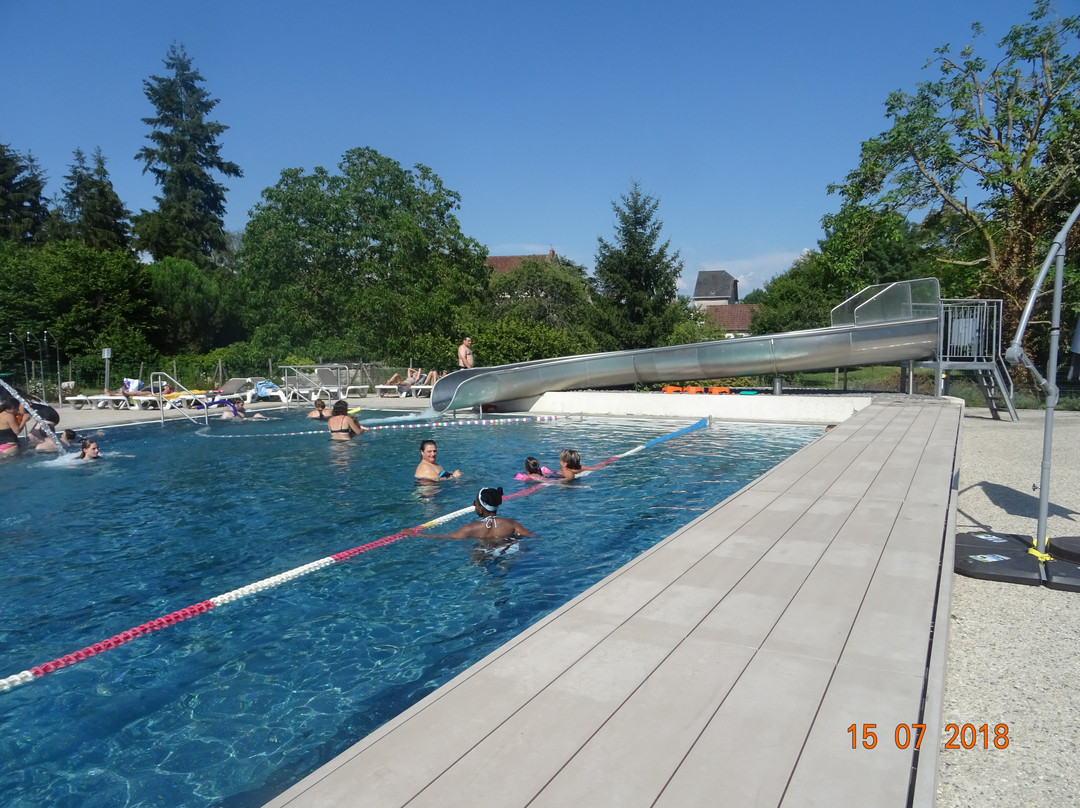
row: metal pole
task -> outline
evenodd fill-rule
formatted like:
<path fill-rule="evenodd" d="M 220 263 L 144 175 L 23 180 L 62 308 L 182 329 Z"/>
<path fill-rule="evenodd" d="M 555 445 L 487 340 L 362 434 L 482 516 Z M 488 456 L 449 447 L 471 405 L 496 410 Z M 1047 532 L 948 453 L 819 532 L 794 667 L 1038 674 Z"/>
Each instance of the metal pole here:
<path fill-rule="evenodd" d="M 26 339 L 28 343 L 31 337 L 31 333 L 30 332 L 26 332 Z M 40 350 L 41 346 L 39 340 L 39 359 L 40 357 Z M 35 379 L 36 377 L 36 370 L 35 372 Z M 28 382 L 28 386 L 29 388 L 29 384 Z"/>
<path fill-rule="evenodd" d="M 28 359 L 27 358 L 25 341 L 15 336 L 13 332 L 9 332 L 9 343 L 13 343 L 16 339 L 18 339 L 22 348 L 24 371 L 24 387 L 28 387 L 29 381 Z"/>
<path fill-rule="evenodd" d="M 47 358 L 48 352 L 48 332 L 46 329 L 43 335 L 44 345 L 44 349 L 42 361 L 42 400 L 47 402 L 46 379 L 46 371 L 45 358 Z"/>
<path fill-rule="evenodd" d="M 58 402 L 60 406 L 63 406 L 63 399 L 61 394 L 62 386 L 62 377 L 59 344 L 57 340 L 55 347 L 56 355 L 56 359 L 58 391 Z"/>
<path fill-rule="evenodd" d="M 1060 333 L 1061 307 L 1065 252 L 1064 240 L 1056 255 L 1056 263 L 1047 373 L 1047 393 L 1044 426 L 1043 455 L 1042 459 L 1036 545 L 1038 552 L 1046 553 L 1049 496 L 1054 415 L 1059 393 L 1056 383 Z"/>

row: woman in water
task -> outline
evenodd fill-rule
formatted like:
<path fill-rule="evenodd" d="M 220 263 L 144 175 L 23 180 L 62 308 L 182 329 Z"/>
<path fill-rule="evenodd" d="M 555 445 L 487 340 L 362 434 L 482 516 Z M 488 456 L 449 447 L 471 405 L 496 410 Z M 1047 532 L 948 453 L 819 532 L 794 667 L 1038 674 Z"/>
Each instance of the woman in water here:
<path fill-rule="evenodd" d="M 83 439 L 81 443 L 81 452 L 78 459 L 83 460 L 96 460 L 100 459 L 99 449 L 97 442 L 89 439 Z"/>
<path fill-rule="evenodd" d="M 481 521 L 468 523 L 451 534 L 438 535 L 434 534 L 421 534 L 428 538 L 460 540 L 469 538 L 488 543 L 500 542 L 511 538 L 535 536 L 515 520 L 497 516 L 497 510 L 503 499 L 503 488 L 483 487 L 479 492 L 473 503 L 476 514 L 482 517 Z"/>
<path fill-rule="evenodd" d="M 13 397 L 6 400 L 0 410 L 0 457 L 9 457 L 18 454 L 20 450 L 18 435 L 22 428 L 26 415 L 22 405 Z"/>
<path fill-rule="evenodd" d="M 414 476 L 419 484 L 431 484 L 446 478 L 456 478 L 461 476 L 460 469 L 453 472 L 446 471 L 437 462 L 437 447 L 435 441 L 430 439 L 421 440 L 420 452 L 422 458 L 415 471 Z"/>
<path fill-rule="evenodd" d="M 346 441 L 351 440 L 354 434 L 358 435 L 370 430 L 357 422 L 348 412 L 348 401 L 340 400 L 333 405 L 332 413 L 327 421 L 331 441 Z"/>
<path fill-rule="evenodd" d="M 307 418 L 316 418 L 320 420 L 326 420 L 328 416 L 325 411 L 326 409 L 326 402 L 320 398 L 314 402 L 314 409 L 308 413 Z"/>

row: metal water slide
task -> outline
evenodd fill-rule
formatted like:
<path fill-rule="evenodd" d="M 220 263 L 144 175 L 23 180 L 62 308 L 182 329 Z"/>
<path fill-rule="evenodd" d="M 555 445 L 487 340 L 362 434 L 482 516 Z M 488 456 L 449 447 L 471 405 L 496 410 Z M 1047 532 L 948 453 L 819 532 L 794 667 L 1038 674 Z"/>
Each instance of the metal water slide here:
<path fill-rule="evenodd" d="M 752 375 L 766 375 L 931 359 L 937 350 L 941 316 L 940 289 L 935 277 L 868 287 L 832 310 L 830 327 L 800 331 L 657 348 L 601 353 L 455 371 L 438 380 L 432 389 L 432 407 L 439 412 L 532 397 L 551 391 L 604 388 L 629 384 Z"/>

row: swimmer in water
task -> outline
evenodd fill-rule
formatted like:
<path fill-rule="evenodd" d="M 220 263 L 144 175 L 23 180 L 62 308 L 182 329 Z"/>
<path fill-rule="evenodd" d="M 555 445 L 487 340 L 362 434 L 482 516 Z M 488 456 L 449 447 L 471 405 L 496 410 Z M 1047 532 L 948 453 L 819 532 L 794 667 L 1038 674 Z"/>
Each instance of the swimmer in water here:
<path fill-rule="evenodd" d="M 437 447 L 435 441 L 430 439 L 426 439 L 421 442 L 420 450 L 422 458 L 415 471 L 414 476 L 419 484 L 432 484 L 447 478 L 457 478 L 461 476 L 461 470 L 456 470 L 451 473 L 436 463 L 437 455 Z"/>
<path fill-rule="evenodd" d="M 457 540 L 464 539 L 475 539 L 486 544 L 500 543 L 513 538 L 535 536 L 515 520 L 497 516 L 497 510 L 503 499 L 503 488 L 484 487 L 480 490 L 473 503 L 476 514 L 484 518 L 480 521 L 472 522 L 463 526 L 453 533 L 441 535 L 431 534 L 419 534 L 428 538 Z"/>

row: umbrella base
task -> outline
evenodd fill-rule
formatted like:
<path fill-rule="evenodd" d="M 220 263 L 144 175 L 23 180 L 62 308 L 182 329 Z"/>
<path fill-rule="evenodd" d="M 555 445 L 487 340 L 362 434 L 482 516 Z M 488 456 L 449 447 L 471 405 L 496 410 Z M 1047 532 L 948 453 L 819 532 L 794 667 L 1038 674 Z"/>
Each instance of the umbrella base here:
<path fill-rule="evenodd" d="M 1047 579 L 1045 583 L 1048 588 L 1060 590 L 1080 592 L 1080 566 L 1074 562 L 1056 559 L 1045 564 Z"/>
<path fill-rule="evenodd" d="M 1080 537 L 1074 536 L 1049 538 L 1047 542 L 1047 552 L 1057 560 L 1062 560 L 1080 564 Z"/>
<path fill-rule="evenodd" d="M 973 533 L 956 534 L 954 570 L 957 574 L 980 579 L 1036 586 L 1043 584 L 1043 576 L 1040 561 L 1027 550 L 1033 545 L 1030 537 L 1012 534 L 982 531 Z"/>

